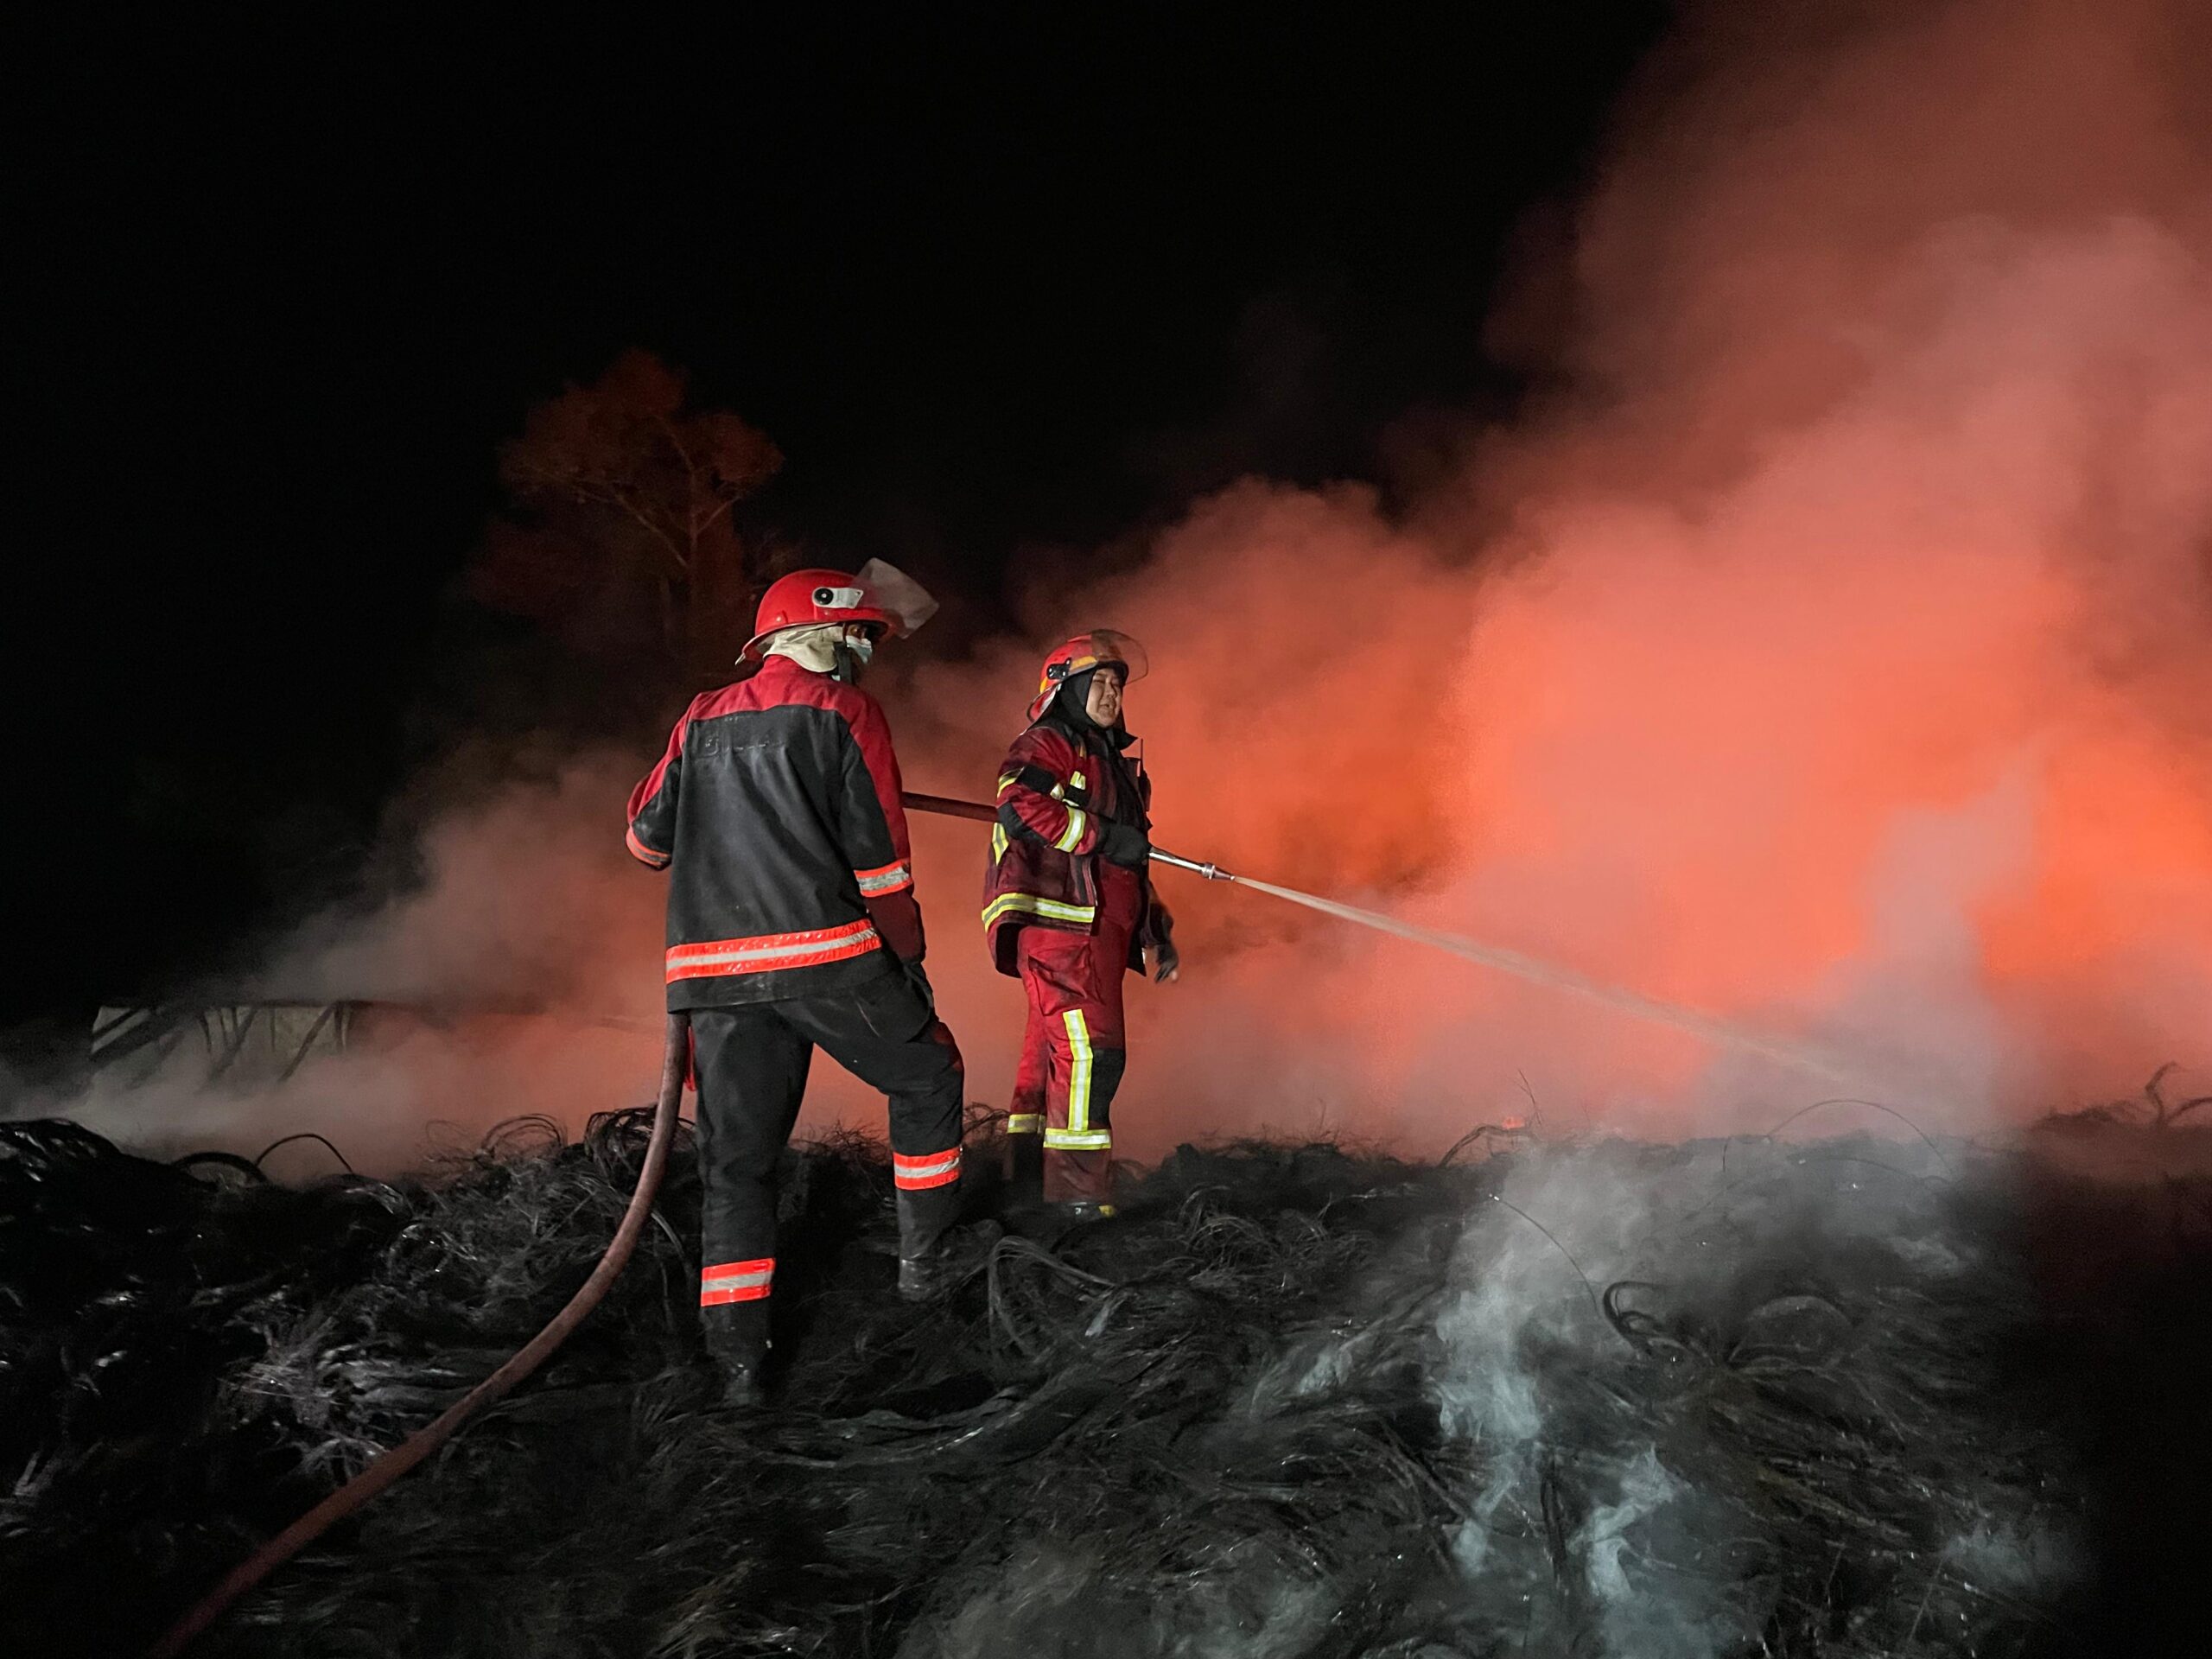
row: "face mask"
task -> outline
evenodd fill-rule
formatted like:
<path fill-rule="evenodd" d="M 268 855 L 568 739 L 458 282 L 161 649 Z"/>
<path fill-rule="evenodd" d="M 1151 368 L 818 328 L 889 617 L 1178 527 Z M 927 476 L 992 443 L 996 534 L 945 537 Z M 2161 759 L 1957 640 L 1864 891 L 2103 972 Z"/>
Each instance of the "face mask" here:
<path fill-rule="evenodd" d="M 855 631 L 833 645 L 833 677 L 845 683 L 857 683 L 861 671 L 871 662 L 874 648 L 874 639 L 865 632 Z"/>

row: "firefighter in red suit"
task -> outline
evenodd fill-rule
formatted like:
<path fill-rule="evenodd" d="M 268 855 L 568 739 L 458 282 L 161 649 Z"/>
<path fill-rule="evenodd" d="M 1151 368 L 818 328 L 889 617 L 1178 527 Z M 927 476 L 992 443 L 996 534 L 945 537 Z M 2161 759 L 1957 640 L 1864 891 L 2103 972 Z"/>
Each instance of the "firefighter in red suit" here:
<path fill-rule="evenodd" d="M 1124 689 L 1142 666 L 1142 653 L 1127 636 L 1100 629 L 1068 641 L 1047 657 L 1027 727 L 1001 768 L 983 918 L 990 950 L 999 971 L 1021 978 L 1028 1002 L 1027 1027 L 1008 1126 L 1017 1192 L 1041 1174 L 1044 1198 L 1077 1219 L 1112 1215 L 1111 1107 L 1126 1065 L 1122 985 L 1124 972 L 1150 969 L 1164 982 L 1178 975 L 1170 915 L 1153 891 L 1148 874 L 1150 787 L 1122 717 Z"/>
<path fill-rule="evenodd" d="M 858 575 L 813 569 L 785 575 L 766 590 L 745 658 L 761 665 L 753 677 L 696 698 L 676 726 L 664 755 L 630 798 L 627 848 L 638 860 L 671 874 L 665 972 L 668 1008 L 690 1014 L 702 1192 L 702 1325 L 732 1404 L 758 1402 L 776 1263 L 776 1170 L 798 1114 L 815 1047 L 887 1095 L 899 1222 L 901 1292 L 918 1299 L 942 1287 L 976 1237 L 954 1238 L 962 1162 L 963 1068 L 950 1033 L 937 1017 L 923 966 L 925 940 L 913 884 L 898 763 L 882 708 L 855 683 L 878 639 L 905 633 L 935 608 L 926 594 L 891 568 L 873 563 Z"/>

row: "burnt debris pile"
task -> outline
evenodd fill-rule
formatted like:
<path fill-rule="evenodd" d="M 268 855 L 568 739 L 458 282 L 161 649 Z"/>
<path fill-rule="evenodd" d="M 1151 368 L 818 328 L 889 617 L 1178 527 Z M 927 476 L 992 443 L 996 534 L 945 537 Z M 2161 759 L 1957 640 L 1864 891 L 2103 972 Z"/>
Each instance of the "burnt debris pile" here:
<path fill-rule="evenodd" d="M 1890 1139 L 1547 1146 L 1492 1135 L 1484 1158 L 1417 1165 L 1325 1146 L 1181 1149 L 1144 1175 L 1119 1219 L 1070 1234 L 1019 1230 L 949 1302 L 912 1308 L 893 1295 L 888 1177 L 874 1148 L 854 1141 L 794 1154 L 787 1173 L 773 1408 L 758 1415 L 719 1408 L 695 1337 L 696 1180 L 681 1148 L 645 1245 L 609 1300 L 548 1368 L 431 1463 L 252 1593 L 195 1649 L 210 1656 L 1300 1655 L 2064 1653 L 2146 1635 L 2189 1548 L 2158 1530 L 2200 1479 L 2209 1180 L 2170 1169 L 2146 1183 L 2078 1151 L 2057 1160 Z M 542 1122 L 506 1125 L 474 1159 L 406 1184 L 344 1177 L 292 1190 L 225 1159 L 164 1166 L 61 1122 L 0 1124 L 0 1651 L 128 1655 L 253 1546 L 489 1371 L 562 1305 L 612 1235 L 644 1151 L 644 1113 L 599 1118 L 576 1145 Z M 2158 1152 L 2174 1135 L 2105 1122 L 2085 1133 Z"/>

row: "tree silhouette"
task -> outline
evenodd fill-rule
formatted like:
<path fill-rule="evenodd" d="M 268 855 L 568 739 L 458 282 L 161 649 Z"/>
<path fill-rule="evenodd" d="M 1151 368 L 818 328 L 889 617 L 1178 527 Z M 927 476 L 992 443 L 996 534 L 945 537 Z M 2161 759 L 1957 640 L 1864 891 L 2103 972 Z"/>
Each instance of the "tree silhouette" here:
<path fill-rule="evenodd" d="M 594 385 L 570 387 L 529 412 L 522 435 L 501 448 L 500 475 L 523 513 L 493 525 L 473 586 L 482 601 L 539 621 L 572 647 L 594 656 L 626 656 L 652 649 L 688 679 L 701 679 L 728 665 L 745 636 L 753 563 L 732 523 L 732 508 L 776 474 L 783 457 L 766 435 L 726 410 L 686 410 L 683 377 L 642 350 L 620 356 Z"/>

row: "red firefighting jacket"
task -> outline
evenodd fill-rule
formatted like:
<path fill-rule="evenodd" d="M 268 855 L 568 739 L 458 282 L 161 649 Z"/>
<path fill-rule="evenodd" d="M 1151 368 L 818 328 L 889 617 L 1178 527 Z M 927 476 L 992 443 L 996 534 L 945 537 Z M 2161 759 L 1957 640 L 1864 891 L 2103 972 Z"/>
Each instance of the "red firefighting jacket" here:
<path fill-rule="evenodd" d="M 1090 934 L 1098 931 L 1101 831 L 1107 822 L 1124 823 L 1149 833 L 1150 779 L 1122 751 L 1130 741 L 1125 732 L 1109 734 L 1086 722 L 1077 725 L 1050 708 L 1014 741 L 1001 770 L 982 918 L 993 960 L 1001 973 L 1017 975 L 1016 941 L 1022 928 L 1033 926 Z M 1164 940 L 1172 923 L 1142 871 L 1135 873 L 1144 889 L 1141 911 L 1132 940 L 1128 968 L 1142 972 L 1144 948 Z"/>
<path fill-rule="evenodd" d="M 921 960 L 925 944 L 913 887 L 899 772 L 882 709 L 867 692 L 773 655 L 753 677 L 696 698 L 677 725 L 662 760 L 638 785 L 629 802 L 628 849 L 645 864 L 671 872 L 666 938 L 667 1005 L 671 1011 L 835 993 L 887 971 L 887 950 L 909 963 Z"/>

